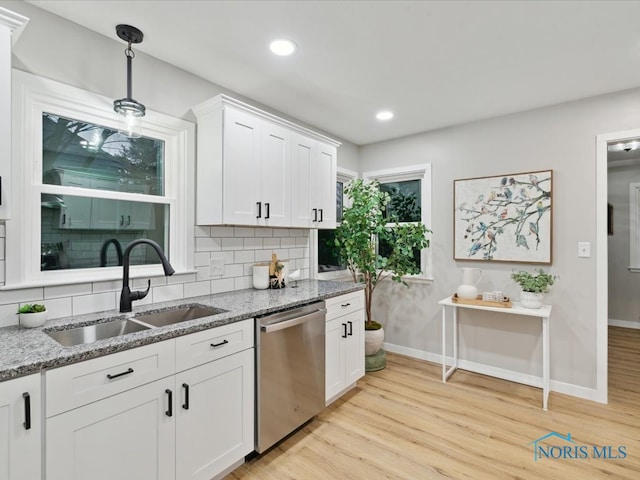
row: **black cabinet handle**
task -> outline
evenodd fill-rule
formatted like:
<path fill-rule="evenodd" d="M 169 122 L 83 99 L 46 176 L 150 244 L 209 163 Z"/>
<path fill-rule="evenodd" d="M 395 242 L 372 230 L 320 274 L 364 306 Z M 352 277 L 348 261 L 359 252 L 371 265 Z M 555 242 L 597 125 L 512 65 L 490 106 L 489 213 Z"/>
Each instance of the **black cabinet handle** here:
<path fill-rule="evenodd" d="M 182 386 L 184 388 L 185 392 L 185 401 L 183 405 L 182 406 L 183 409 L 188 410 L 189 410 L 189 386 L 187 383 L 183 383 Z"/>
<path fill-rule="evenodd" d="M 130 374 L 134 372 L 133 368 L 128 368 L 127 371 L 122 372 L 117 374 L 111 375 L 112 374 L 107 374 L 107 378 L 110 380 L 114 379 L 115 378 Z"/>
<path fill-rule="evenodd" d="M 320 218 L 319 222 L 323 222 L 323 209 L 319 209 L 320 214 Z"/>
<path fill-rule="evenodd" d="M 217 343 L 211 343 L 210 346 L 214 348 L 224 345 L 229 343 L 229 341 L 225 339 L 221 342 Z"/>
<path fill-rule="evenodd" d="M 166 388 L 165 392 L 168 396 L 168 410 L 165 412 L 166 416 L 171 417 L 173 416 L 173 394 L 172 390 Z"/>
<path fill-rule="evenodd" d="M 131 217 L 129 214 L 127 217 L 127 226 L 130 226 L 131 222 Z"/>
<path fill-rule="evenodd" d="M 25 430 L 27 430 L 31 429 L 31 412 L 30 399 L 30 395 L 28 392 L 24 392 L 23 394 L 25 413 L 25 422 L 23 422 L 23 427 L 24 425 Z"/>
<path fill-rule="evenodd" d="M 314 214 L 314 217 L 313 222 L 317 222 L 318 220 L 318 209 L 313 208 L 315 209 L 312 210 Z"/>
<path fill-rule="evenodd" d="M 124 226 L 124 215 L 121 215 L 121 219 L 120 224 L 121 227 Z"/>
<path fill-rule="evenodd" d="M 342 338 L 347 338 L 347 326 L 344 322 L 342 325 L 343 329 Z"/>
<path fill-rule="evenodd" d="M 63 214 L 62 220 L 62 224 L 65 225 L 66 223 L 66 214 Z"/>
<path fill-rule="evenodd" d="M 349 327 L 348 336 L 352 336 L 353 334 L 353 323 L 352 321 L 348 321 L 347 323 Z"/>
<path fill-rule="evenodd" d="M 270 217 L 270 203 L 266 203 L 265 201 L 266 213 L 265 219 L 271 218 Z"/>
<path fill-rule="evenodd" d="M 257 214 L 256 218 L 261 218 L 262 214 L 262 202 L 256 202 L 258 209 L 258 216 Z"/>
<path fill-rule="evenodd" d="M 341 304 L 341 307 L 347 307 L 351 305 L 350 303 L 345 303 L 347 304 Z"/>

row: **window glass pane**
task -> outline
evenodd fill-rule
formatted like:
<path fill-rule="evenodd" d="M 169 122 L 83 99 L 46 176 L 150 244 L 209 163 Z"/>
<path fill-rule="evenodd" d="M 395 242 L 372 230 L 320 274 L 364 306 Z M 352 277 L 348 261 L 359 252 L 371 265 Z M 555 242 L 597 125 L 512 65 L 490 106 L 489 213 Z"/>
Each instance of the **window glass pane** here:
<path fill-rule="evenodd" d="M 379 255 L 386 257 L 390 256 L 392 252 L 393 240 L 393 233 L 391 230 L 390 234 L 390 238 L 379 238 L 378 243 L 378 251 Z M 420 253 L 421 253 L 419 249 L 414 249 L 413 252 L 413 257 L 412 255 L 414 265 L 420 270 Z"/>
<path fill-rule="evenodd" d="M 43 112 L 42 120 L 43 136 L 43 152 L 42 172 L 44 184 L 69 186 L 154 195 L 164 195 L 164 141 L 145 137 L 137 138 L 129 138 L 112 129 Z"/>
<path fill-rule="evenodd" d="M 103 266 L 114 266 L 120 263 L 116 242 L 124 252 L 124 248 L 132 241 L 139 238 L 146 238 L 156 241 L 166 253 L 169 247 L 167 243 L 169 222 L 168 205 L 114 200 L 65 195 L 41 194 L 41 270 L 51 270 L 93 268 Z M 154 251 L 140 246 L 133 249 L 130 259 L 132 265 L 155 264 L 160 263 Z"/>
<path fill-rule="evenodd" d="M 421 180 L 410 180 L 406 181 L 383 183 L 379 186 L 381 190 L 389 193 L 391 200 L 386 209 L 386 218 L 391 222 L 414 222 L 421 221 Z"/>
<path fill-rule="evenodd" d="M 340 261 L 337 249 L 334 242 L 335 236 L 335 230 L 318 230 L 318 272 L 322 272 L 346 269 L 346 264 Z"/>
<path fill-rule="evenodd" d="M 337 185 L 336 192 L 336 216 L 337 222 L 341 222 L 342 218 L 343 209 L 344 203 L 344 186 L 343 182 L 338 181 L 336 187 Z"/>

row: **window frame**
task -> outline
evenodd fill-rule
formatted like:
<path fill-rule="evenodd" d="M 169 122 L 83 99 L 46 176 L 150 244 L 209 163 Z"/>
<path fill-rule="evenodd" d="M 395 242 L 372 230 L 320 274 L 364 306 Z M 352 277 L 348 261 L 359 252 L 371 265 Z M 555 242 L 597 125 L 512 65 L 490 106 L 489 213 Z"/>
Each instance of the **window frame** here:
<path fill-rule="evenodd" d="M 118 129 L 118 119 L 112 108 L 112 99 L 71 86 L 23 72 L 14 70 L 12 108 L 13 131 L 12 182 L 14 186 L 12 197 L 12 221 L 6 223 L 6 276 L 4 289 L 67 284 L 119 279 L 122 275 L 121 267 L 106 267 L 44 271 L 40 271 L 41 215 L 41 192 L 163 204 L 169 207 L 168 243 L 167 256 L 178 273 L 193 271 L 194 254 L 192 245 L 194 233 L 195 125 L 184 120 L 148 110 L 142 121 L 142 135 L 164 141 L 164 196 L 151 195 L 66 186 L 42 185 L 42 114 L 46 112 L 111 128 Z M 131 266 L 131 278 L 163 275 L 161 265 Z"/>
<path fill-rule="evenodd" d="M 361 176 L 367 182 L 376 181 L 382 184 L 386 183 L 397 182 L 412 180 L 421 180 L 421 222 L 431 231 L 432 217 L 431 205 L 432 191 L 432 167 L 430 163 L 388 169 L 365 172 Z M 408 275 L 402 278 L 406 281 L 419 283 L 425 281 L 429 282 L 433 280 L 433 271 L 432 248 L 427 248 L 420 251 L 420 264 L 421 274 L 413 275 Z M 393 227 L 393 222 L 388 226 Z"/>
<path fill-rule="evenodd" d="M 310 272 L 310 278 L 322 280 L 352 280 L 351 272 L 347 269 L 337 270 L 326 272 L 318 272 L 318 229 L 313 229 L 310 233 L 310 243 L 311 247 L 310 256 L 310 261 L 311 265 Z M 342 182 L 344 186 L 353 180 L 359 178 L 358 172 L 339 167 L 337 169 L 336 182 Z M 349 200 L 345 195 L 343 198 L 343 208 L 349 205 Z M 336 227 L 340 224 L 337 220 Z"/>

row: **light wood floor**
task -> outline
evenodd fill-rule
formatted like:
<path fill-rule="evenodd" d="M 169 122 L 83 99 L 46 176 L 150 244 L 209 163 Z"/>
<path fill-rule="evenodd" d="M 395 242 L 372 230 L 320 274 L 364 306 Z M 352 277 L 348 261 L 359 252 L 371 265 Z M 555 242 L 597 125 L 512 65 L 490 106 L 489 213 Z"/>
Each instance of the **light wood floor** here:
<path fill-rule="evenodd" d="M 559 479 L 640 479 L 640 330 L 609 327 L 609 404 L 605 405 L 551 392 L 548 413 L 541 410 L 541 390 L 464 371 L 457 371 L 446 385 L 441 382 L 441 365 L 388 354 L 388 367 L 383 371 L 367 374 L 355 389 L 329 407 L 304 428 L 268 453 L 245 464 L 224 479 L 304 480 L 351 479 Z M 627 457 L 622 459 L 540 459 L 534 462 L 531 442 L 551 431 L 571 435 L 577 445 L 626 445 Z"/>

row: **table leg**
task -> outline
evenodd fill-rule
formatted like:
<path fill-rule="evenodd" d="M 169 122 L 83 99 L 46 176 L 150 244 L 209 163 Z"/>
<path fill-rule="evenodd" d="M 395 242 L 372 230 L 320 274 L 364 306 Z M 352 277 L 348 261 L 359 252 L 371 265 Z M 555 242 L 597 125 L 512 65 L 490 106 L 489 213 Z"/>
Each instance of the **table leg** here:
<path fill-rule="evenodd" d="M 457 325 L 458 321 L 458 307 L 453 307 L 453 350 L 452 373 L 457 369 L 458 361 L 458 329 Z"/>
<path fill-rule="evenodd" d="M 443 305 L 442 308 L 442 379 L 443 383 L 446 383 L 446 306 Z"/>
<path fill-rule="evenodd" d="M 550 362 L 549 357 L 549 317 L 543 317 L 542 320 L 543 352 L 543 410 L 547 411 L 549 391 Z"/>

